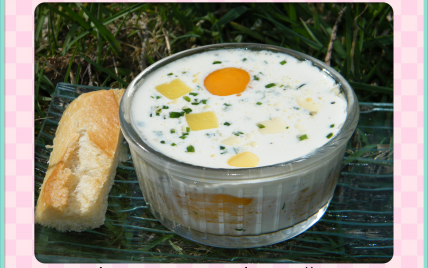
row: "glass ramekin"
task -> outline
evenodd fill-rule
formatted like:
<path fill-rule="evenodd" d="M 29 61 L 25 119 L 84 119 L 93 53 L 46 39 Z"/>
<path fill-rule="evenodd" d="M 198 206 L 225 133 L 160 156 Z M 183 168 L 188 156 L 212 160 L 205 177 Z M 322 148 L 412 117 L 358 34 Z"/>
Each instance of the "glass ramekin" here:
<path fill-rule="evenodd" d="M 307 230 L 321 218 L 331 201 L 337 182 L 346 145 L 357 125 L 359 114 L 358 102 L 353 90 L 346 80 L 331 67 L 312 57 L 296 51 L 269 45 L 245 43 L 230 43 L 205 46 L 187 50 L 173 55 L 157 62 L 142 72 L 131 82 L 122 98 L 119 114 L 120 124 L 124 136 L 128 142 L 141 189 L 152 213 L 162 224 L 177 234 L 194 241 L 211 246 L 230 248 L 248 248 L 269 245 L 289 239 Z M 300 60 L 307 60 L 334 79 L 338 83 L 348 102 L 346 119 L 340 131 L 325 145 L 306 155 L 288 162 L 263 167 L 235 169 L 220 169 L 197 166 L 177 161 L 156 151 L 141 139 L 132 126 L 130 118 L 130 106 L 135 92 L 150 74 L 169 63 L 184 57 L 208 51 L 238 48 L 258 51 L 263 50 L 285 53 Z"/>

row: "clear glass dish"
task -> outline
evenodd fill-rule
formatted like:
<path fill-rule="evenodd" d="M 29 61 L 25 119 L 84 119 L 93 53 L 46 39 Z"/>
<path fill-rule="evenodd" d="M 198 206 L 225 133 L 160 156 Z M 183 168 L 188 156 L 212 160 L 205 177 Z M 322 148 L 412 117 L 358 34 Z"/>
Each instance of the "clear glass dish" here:
<path fill-rule="evenodd" d="M 297 51 L 274 46 L 259 44 L 240 43 L 211 45 L 188 50 L 170 56 L 152 65 L 141 73 L 131 82 L 122 98 L 119 114 L 121 129 L 128 142 L 141 189 L 151 211 L 162 224 L 181 236 L 200 243 L 218 247 L 235 248 L 245 248 L 269 245 L 289 239 L 307 230 L 321 218 L 333 197 L 346 145 L 357 125 L 359 114 L 359 106 L 354 92 L 345 79 L 331 67 L 316 59 Z M 151 73 L 171 62 L 184 57 L 207 51 L 237 48 L 255 50 L 265 50 L 287 54 L 301 60 L 309 60 L 338 83 L 348 102 L 347 118 L 340 131 L 328 143 L 312 152 L 294 160 L 274 165 L 254 168 L 232 169 L 219 169 L 196 166 L 178 161 L 164 155 L 153 149 L 141 139 L 132 126 L 130 118 L 130 106 L 134 93 Z"/>

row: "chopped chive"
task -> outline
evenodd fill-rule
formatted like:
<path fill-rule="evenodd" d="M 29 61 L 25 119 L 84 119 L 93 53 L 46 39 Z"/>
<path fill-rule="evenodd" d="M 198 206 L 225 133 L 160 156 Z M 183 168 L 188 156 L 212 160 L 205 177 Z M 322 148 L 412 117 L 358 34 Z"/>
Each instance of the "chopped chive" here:
<path fill-rule="evenodd" d="M 296 107 L 292 107 L 296 110 L 299 110 L 301 108 Z"/>
<path fill-rule="evenodd" d="M 257 126 L 261 129 L 266 127 L 262 124 L 257 124 Z"/>
<path fill-rule="evenodd" d="M 308 139 L 307 135 L 305 133 L 303 136 L 302 134 L 299 138 L 300 142 L 301 141 Z"/>
<path fill-rule="evenodd" d="M 333 133 L 330 133 L 326 136 L 329 140 L 333 135 Z"/>
<path fill-rule="evenodd" d="M 183 135 L 179 137 L 179 138 L 184 140 L 186 137 L 186 135 Z"/>
<path fill-rule="evenodd" d="M 256 105 L 262 105 L 262 103 L 261 102 L 257 102 Z"/>
<path fill-rule="evenodd" d="M 225 106 L 232 106 L 232 104 L 230 104 L 224 103 Z"/>
<path fill-rule="evenodd" d="M 186 131 L 189 132 L 190 132 L 190 127 L 186 127 Z"/>
<path fill-rule="evenodd" d="M 178 146 L 174 143 L 172 143 L 171 146 Z"/>
<path fill-rule="evenodd" d="M 268 64 L 268 62 L 266 61 L 263 62 L 266 64 Z"/>
<path fill-rule="evenodd" d="M 224 125 L 229 126 L 231 125 L 229 122 L 225 122 Z"/>
<path fill-rule="evenodd" d="M 313 116 L 317 113 L 315 112 L 309 112 L 310 117 L 311 116 Z"/>
<path fill-rule="evenodd" d="M 330 125 L 330 128 L 333 128 L 334 126 L 334 124 Z"/>
<path fill-rule="evenodd" d="M 168 76 L 174 75 L 173 74 L 173 73 L 169 73 Z"/>
<path fill-rule="evenodd" d="M 220 146 L 220 150 L 225 150 L 225 147 L 224 146 Z"/>
<path fill-rule="evenodd" d="M 286 128 L 287 129 L 289 129 L 288 125 Z"/>
<path fill-rule="evenodd" d="M 194 92 L 190 93 L 189 94 L 189 95 L 196 96 L 199 94 L 197 93 L 192 93 Z"/>
<path fill-rule="evenodd" d="M 207 100 L 201 100 L 202 103 L 205 104 L 207 103 Z"/>
<path fill-rule="evenodd" d="M 213 64 L 221 64 L 223 62 L 219 61 L 214 61 Z"/>
<path fill-rule="evenodd" d="M 178 112 L 170 112 L 169 114 L 170 118 L 178 118 L 182 116 L 182 113 Z"/>
<path fill-rule="evenodd" d="M 271 83 L 266 85 L 265 84 L 265 88 L 270 88 L 276 85 L 274 84 L 276 83 Z"/>
<path fill-rule="evenodd" d="M 283 65 L 287 63 L 285 60 L 284 60 L 279 63 L 282 65 Z"/>
<path fill-rule="evenodd" d="M 255 75 L 253 76 L 254 80 L 257 80 L 258 82 L 259 78 L 259 77 Z"/>
<path fill-rule="evenodd" d="M 176 133 L 175 132 L 175 129 L 171 129 L 170 132 L 172 134 Z"/>
<path fill-rule="evenodd" d="M 303 84 L 296 88 L 297 89 L 298 89 L 304 86 L 305 85 L 307 84 Z"/>
<path fill-rule="evenodd" d="M 197 102 L 193 102 L 190 104 L 195 105 L 199 105 L 201 103 Z"/>
<path fill-rule="evenodd" d="M 227 153 L 226 149 L 225 151 L 221 152 L 221 154 L 226 154 Z"/>
<path fill-rule="evenodd" d="M 335 102 L 331 102 L 331 104 L 335 104 Z"/>
<path fill-rule="evenodd" d="M 186 71 L 183 71 L 182 74 L 186 74 Z"/>
<path fill-rule="evenodd" d="M 245 62 L 247 59 L 248 58 L 243 58 L 245 59 L 241 60 Z"/>
<path fill-rule="evenodd" d="M 232 133 L 236 136 L 238 136 L 245 133 L 239 131 L 237 132 Z"/>
<path fill-rule="evenodd" d="M 190 114 L 188 113 L 192 112 L 192 109 L 188 108 L 183 108 L 183 110 L 186 114 Z"/>
<path fill-rule="evenodd" d="M 160 99 L 161 97 L 160 96 L 156 96 L 156 99 Z"/>
<path fill-rule="evenodd" d="M 185 96 L 182 98 L 188 102 L 192 101 L 191 100 L 190 97 L 186 96 Z"/>
<path fill-rule="evenodd" d="M 162 108 L 163 109 L 169 109 L 169 107 L 164 105 Z"/>
<path fill-rule="evenodd" d="M 261 73 L 260 71 L 259 73 L 263 75 L 262 71 Z"/>
<path fill-rule="evenodd" d="M 152 96 L 150 97 L 154 99 L 154 96 Z"/>
<path fill-rule="evenodd" d="M 160 141 L 161 144 L 165 144 L 165 141 Z"/>
<path fill-rule="evenodd" d="M 150 117 L 152 117 L 152 113 L 151 112 Z"/>
<path fill-rule="evenodd" d="M 187 147 L 187 151 L 185 152 L 195 152 L 195 148 L 191 145 Z"/>
<path fill-rule="evenodd" d="M 281 85 L 280 88 L 284 87 L 284 85 Z"/>

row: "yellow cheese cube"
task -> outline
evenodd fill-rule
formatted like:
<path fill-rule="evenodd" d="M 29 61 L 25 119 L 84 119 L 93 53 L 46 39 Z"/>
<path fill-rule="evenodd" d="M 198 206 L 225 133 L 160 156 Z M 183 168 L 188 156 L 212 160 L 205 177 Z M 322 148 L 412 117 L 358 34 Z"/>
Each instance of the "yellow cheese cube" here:
<path fill-rule="evenodd" d="M 192 91 L 192 89 L 179 79 L 173 79 L 169 84 L 167 83 L 156 86 L 155 89 L 163 95 L 169 99 L 173 100 L 178 98 Z"/>
<path fill-rule="evenodd" d="M 213 112 L 205 112 L 201 113 L 185 114 L 186 120 L 192 132 L 193 131 L 203 130 L 207 129 L 218 128 L 219 124 L 215 113 Z"/>
<path fill-rule="evenodd" d="M 254 167 L 258 166 L 259 160 L 258 156 L 250 152 L 243 152 L 232 157 L 227 161 L 228 165 L 236 167 Z"/>

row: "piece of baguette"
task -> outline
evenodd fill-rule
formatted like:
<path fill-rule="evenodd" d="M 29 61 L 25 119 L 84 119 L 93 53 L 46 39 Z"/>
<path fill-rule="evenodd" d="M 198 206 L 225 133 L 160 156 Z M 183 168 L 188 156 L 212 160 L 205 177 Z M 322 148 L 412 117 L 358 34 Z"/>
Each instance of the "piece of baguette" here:
<path fill-rule="evenodd" d="M 49 227 L 53 227 L 60 231 L 81 231 L 98 227 L 104 224 L 108 195 L 112 187 L 119 158 L 121 145 L 123 137 L 120 128 L 118 115 L 120 100 L 125 90 L 113 90 L 101 90 L 83 94 L 69 104 L 60 121 L 53 144 L 53 150 L 50 156 L 48 168 L 37 203 L 35 215 L 35 222 Z"/>

